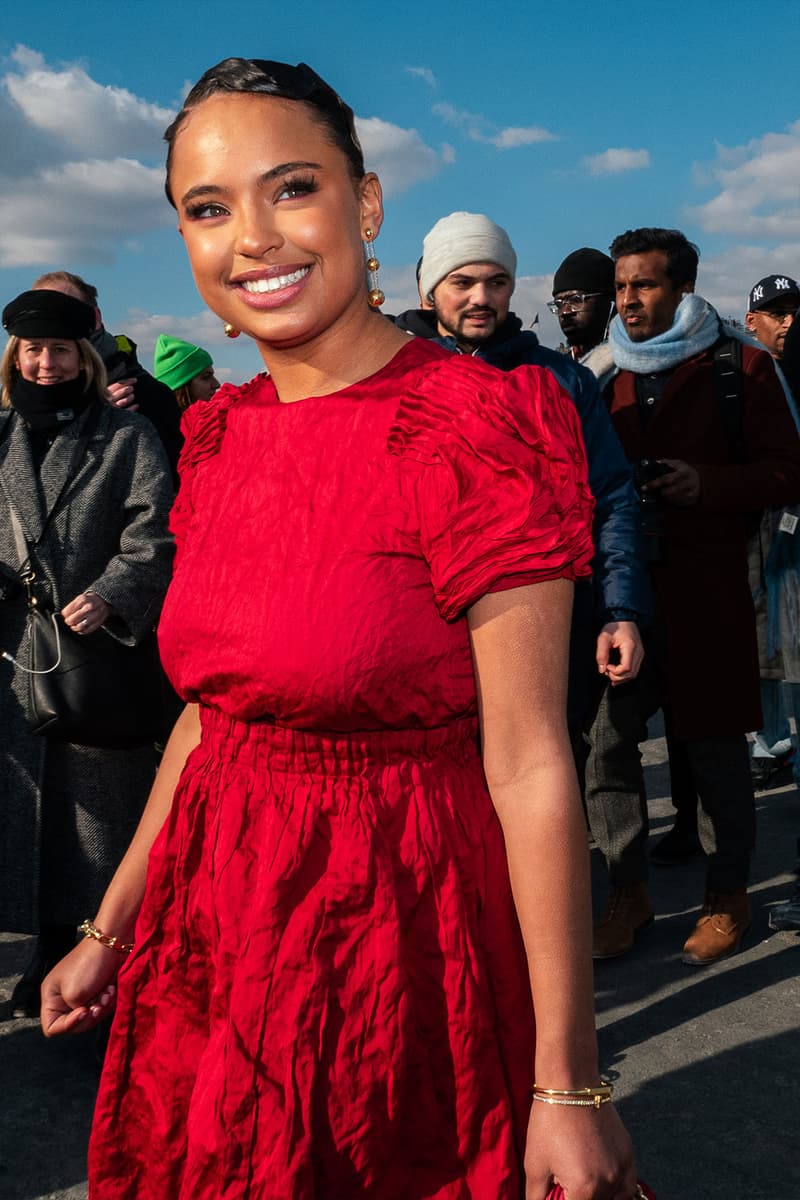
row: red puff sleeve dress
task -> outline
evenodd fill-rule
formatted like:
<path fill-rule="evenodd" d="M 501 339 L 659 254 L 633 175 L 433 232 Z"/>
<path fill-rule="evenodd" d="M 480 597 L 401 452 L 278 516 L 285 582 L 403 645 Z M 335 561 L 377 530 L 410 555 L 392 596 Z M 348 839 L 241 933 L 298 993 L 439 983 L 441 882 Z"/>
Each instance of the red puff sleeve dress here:
<path fill-rule="evenodd" d="M 508 374 L 413 339 L 378 373 L 332 395 L 282 405 L 266 376 L 189 409 L 175 524 L 179 555 L 159 630 L 165 667 L 182 697 L 200 704 L 202 739 L 187 761 L 169 817 L 153 847 L 134 951 L 123 968 L 90 1149 L 90 1198 L 102 1200 L 519 1200 L 533 1056 L 533 1018 L 526 963 L 511 896 L 501 830 L 487 790 L 477 746 L 476 696 L 465 609 L 488 591 L 589 571 L 591 506 L 575 409 L 549 373 L 527 367 Z"/>

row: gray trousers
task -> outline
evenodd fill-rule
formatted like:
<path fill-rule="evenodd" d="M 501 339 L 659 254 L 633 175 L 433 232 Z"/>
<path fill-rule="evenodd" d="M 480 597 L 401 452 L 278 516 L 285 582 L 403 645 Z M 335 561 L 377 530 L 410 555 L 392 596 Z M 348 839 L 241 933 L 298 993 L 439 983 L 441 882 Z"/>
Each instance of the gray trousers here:
<path fill-rule="evenodd" d="M 608 864 L 611 886 L 629 886 L 647 879 L 646 845 L 649 831 L 640 742 L 647 739 L 647 719 L 660 708 L 670 711 L 657 640 L 650 646 L 638 680 L 614 688 L 604 687 L 591 725 L 585 734 L 588 752 L 585 769 L 585 800 L 590 829 Z M 731 892 L 747 886 L 750 858 L 755 842 L 755 806 L 747 743 L 744 733 L 726 737 L 691 740 L 677 743 L 684 750 L 698 798 L 698 834 L 707 859 L 707 890 L 715 892 Z"/>

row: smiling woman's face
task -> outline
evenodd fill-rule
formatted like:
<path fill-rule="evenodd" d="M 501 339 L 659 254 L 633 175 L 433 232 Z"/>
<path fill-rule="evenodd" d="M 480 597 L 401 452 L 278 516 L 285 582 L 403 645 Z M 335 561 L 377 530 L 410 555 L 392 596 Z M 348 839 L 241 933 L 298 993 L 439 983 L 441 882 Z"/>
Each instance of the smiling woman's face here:
<path fill-rule="evenodd" d="M 306 343 L 333 327 L 345 313 L 368 311 L 362 238 L 367 226 L 377 234 L 382 218 L 380 188 L 374 174 L 354 182 L 347 159 L 331 141 L 305 104 L 273 97 L 243 93 L 220 93 L 191 108 L 175 139 L 169 180 L 198 291 L 212 311 L 265 346 L 288 348 Z"/>
<path fill-rule="evenodd" d="M 20 339 L 17 351 L 16 363 L 21 375 L 26 381 L 46 386 L 69 381 L 77 378 L 80 371 L 80 357 L 78 345 L 74 340 L 42 337 L 34 339 Z"/>

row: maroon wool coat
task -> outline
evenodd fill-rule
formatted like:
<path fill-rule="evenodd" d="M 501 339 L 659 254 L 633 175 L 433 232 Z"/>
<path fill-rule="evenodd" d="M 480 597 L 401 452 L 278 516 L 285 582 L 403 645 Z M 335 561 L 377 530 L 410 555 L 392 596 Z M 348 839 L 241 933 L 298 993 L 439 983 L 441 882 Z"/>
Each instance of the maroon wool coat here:
<path fill-rule="evenodd" d="M 667 638 L 667 686 L 677 738 L 685 739 L 731 736 L 762 727 L 754 608 L 748 582 L 746 547 L 746 515 L 756 510 L 800 502 L 800 440 L 769 354 L 744 344 L 742 358 L 746 463 L 733 463 L 713 379 L 713 348 L 687 360 L 674 370 L 646 428 L 642 427 L 632 372 L 622 371 L 609 383 L 605 393 L 614 426 L 628 459 L 682 459 L 697 468 L 702 486 L 699 503 L 687 509 L 665 504 L 665 560 L 651 569 L 657 622 L 662 622 Z"/>

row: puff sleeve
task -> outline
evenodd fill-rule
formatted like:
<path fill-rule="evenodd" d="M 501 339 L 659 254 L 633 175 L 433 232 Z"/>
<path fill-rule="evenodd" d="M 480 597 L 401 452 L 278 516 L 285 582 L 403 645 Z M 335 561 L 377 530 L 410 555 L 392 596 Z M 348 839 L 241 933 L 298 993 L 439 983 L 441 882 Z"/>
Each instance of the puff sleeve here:
<path fill-rule="evenodd" d="M 388 450 L 417 464 L 413 485 L 422 554 L 429 564 L 436 602 L 444 619 L 452 620 L 488 592 L 559 577 L 574 579 L 589 575 L 593 551 L 591 532 L 593 506 L 578 415 L 572 402 L 549 371 L 526 365 L 506 374 L 477 360 L 452 356 L 434 364 L 401 402 L 388 440 Z"/>

